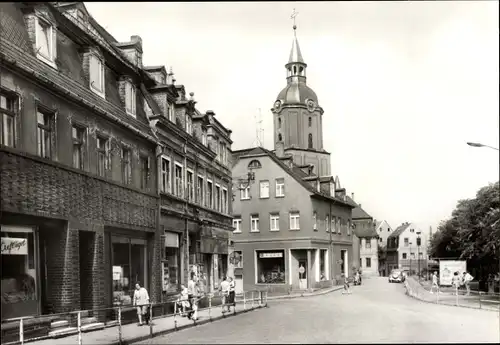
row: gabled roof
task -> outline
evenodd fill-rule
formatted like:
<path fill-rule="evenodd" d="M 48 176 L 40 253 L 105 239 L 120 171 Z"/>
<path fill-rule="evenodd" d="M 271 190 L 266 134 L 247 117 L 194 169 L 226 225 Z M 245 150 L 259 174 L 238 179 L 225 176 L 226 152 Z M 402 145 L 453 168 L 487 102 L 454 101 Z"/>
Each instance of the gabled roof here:
<path fill-rule="evenodd" d="M 356 203 L 355 203 L 353 199 L 348 196 L 347 195 L 347 199 L 356 206 L 353 210 L 352 213 L 352 218 L 353 220 L 362 219 L 373 219 L 373 217 L 371 216 L 363 209 Z"/>
<path fill-rule="evenodd" d="M 380 236 L 376 233 L 378 232 L 374 229 L 376 228 L 372 226 L 368 228 L 362 227 L 357 227 L 353 229 L 354 234 L 359 238 L 377 238 Z"/>
<path fill-rule="evenodd" d="M 256 147 L 254 148 L 245 149 L 243 150 L 233 151 L 233 154 L 237 159 L 244 156 L 259 155 L 265 155 L 269 157 L 279 166 L 314 196 L 325 198 L 339 204 L 353 208 L 355 207 L 355 205 L 333 196 L 333 197 L 323 192 L 319 192 L 309 183 L 303 180 L 303 176 L 299 173 L 306 175 L 297 165 L 293 164 L 292 169 L 286 164 L 277 156 L 272 152 L 262 147 Z"/>
<path fill-rule="evenodd" d="M 398 237 L 412 224 L 410 223 L 403 223 L 394 230 L 388 237 L 389 238 L 393 238 Z"/>
<path fill-rule="evenodd" d="M 384 221 L 376 221 L 376 230 L 378 231 L 383 222 Z"/>

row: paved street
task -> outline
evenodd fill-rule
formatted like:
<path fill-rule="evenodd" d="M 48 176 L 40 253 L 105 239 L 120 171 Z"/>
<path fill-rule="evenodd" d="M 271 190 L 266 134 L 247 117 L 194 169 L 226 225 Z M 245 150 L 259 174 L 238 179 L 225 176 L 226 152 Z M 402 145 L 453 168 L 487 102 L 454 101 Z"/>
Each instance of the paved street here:
<path fill-rule="evenodd" d="M 341 295 L 339 291 L 320 296 L 287 300 L 269 301 L 271 307 L 232 318 L 147 340 L 141 344 L 187 343 L 365 343 L 466 342 L 500 342 L 499 317 L 497 312 L 431 304 L 419 301 L 406 296 L 402 284 L 389 284 L 386 278 L 372 278 L 363 280 L 364 285 L 353 288 L 353 295 Z"/>

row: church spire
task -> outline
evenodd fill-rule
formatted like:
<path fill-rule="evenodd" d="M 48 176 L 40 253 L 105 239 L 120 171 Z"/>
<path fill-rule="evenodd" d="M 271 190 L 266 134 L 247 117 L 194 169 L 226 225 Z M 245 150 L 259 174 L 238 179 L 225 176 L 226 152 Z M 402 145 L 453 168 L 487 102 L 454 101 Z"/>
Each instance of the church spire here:
<path fill-rule="evenodd" d="M 297 26 L 295 22 L 295 19 L 298 13 L 294 8 L 291 18 L 294 22 L 293 28 L 294 32 L 294 36 L 291 49 L 288 63 L 285 66 L 287 70 L 287 84 L 296 83 L 306 83 L 306 70 L 307 64 L 305 63 L 301 53 L 296 33 Z"/>
<path fill-rule="evenodd" d="M 304 63 L 303 57 L 302 56 L 297 38 L 296 32 L 297 26 L 295 20 L 297 19 L 295 19 L 298 14 L 299 13 L 295 11 L 295 7 L 291 16 L 294 22 L 293 28 L 294 32 L 294 37 L 288 63 Z"/>

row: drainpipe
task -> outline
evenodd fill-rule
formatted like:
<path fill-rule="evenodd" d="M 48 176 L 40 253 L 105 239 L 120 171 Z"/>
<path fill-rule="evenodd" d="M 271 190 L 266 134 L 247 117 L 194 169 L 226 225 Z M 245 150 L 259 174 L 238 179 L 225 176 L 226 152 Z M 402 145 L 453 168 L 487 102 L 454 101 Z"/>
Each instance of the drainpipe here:
<path fill-rule="evenodd" d="M 187 272 L 185 279 L 184 277 L 184 282 L 187 286 L 189 279 L 190 274 L 189 257 L 189 248 L 190 242 L 189 242 L 188 219 L 187 215 L 188 211 L 188 206 L 187 195 L 185 194 L 184 197 L 185 202 L 184 203 L 184 237 L 185 253 L 184 258 L 186 266 L 185 272 Z M 184 159 L 183 178 L 182 189 L 184 193 L 188 192 L 186 186 L 187 166 L 187 138 L 183 147 Z"/>
<path fill-rule="evenodd" d="M 333 230 L 331 226 L 332 222 L 331 201 L 329 204 L 329 224 L 327 224 L 327 228 L 330 227 L 329 235 L 330 239 L 330 279 L 332 283 L 332 288 L 334 285 L 334 263 L 333 259 L 334 259 L 333 249 L 332 232 Z"/>

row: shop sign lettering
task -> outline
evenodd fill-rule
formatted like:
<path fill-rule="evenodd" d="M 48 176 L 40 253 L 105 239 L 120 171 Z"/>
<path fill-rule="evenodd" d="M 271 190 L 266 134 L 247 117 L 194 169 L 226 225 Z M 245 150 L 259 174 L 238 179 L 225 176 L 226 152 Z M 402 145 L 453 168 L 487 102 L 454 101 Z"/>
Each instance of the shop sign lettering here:
<path fill-rule="evenodd" d="M 283 257 L 283 253 L 281 252 L 277 252 L 273 253 L 261 253 L 259 254 L 259 258 L 279 258 Z"/>
<path fill-rule="evenodd" d="M 4 255 L 27 255 L 28 253 L 28 248 L 27 239 L 25 238 L 18 238 L 2 237 L 1 240 L 1 254 Z"/>

